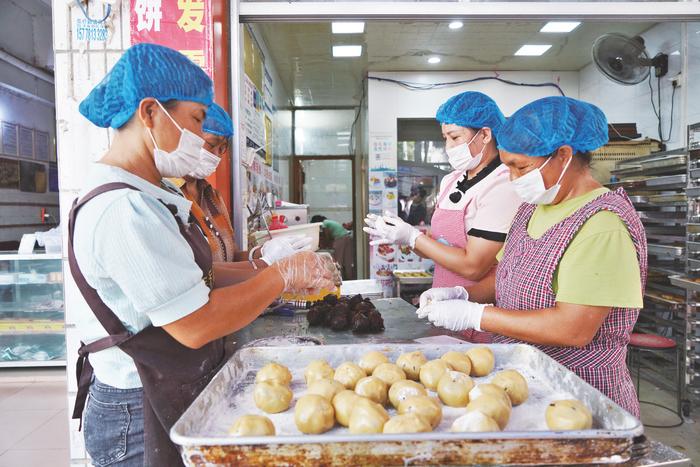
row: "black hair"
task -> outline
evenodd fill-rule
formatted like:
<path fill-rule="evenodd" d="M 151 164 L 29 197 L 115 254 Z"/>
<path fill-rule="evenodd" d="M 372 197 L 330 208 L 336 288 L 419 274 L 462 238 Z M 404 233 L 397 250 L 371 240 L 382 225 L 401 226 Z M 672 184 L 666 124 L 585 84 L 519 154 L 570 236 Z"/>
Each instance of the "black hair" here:
<path fill-rule="evenodd" d="M 587 168 L 591 168 L 593 158 L 593 154 L 589 151 L 585 151 L 583 152 L 579 152 L 574 155 L 576 156 L 574 156 L 579 163 L 581 167 Z"/>
<path fill-rule="evenodd" d="M 313 215 L 311 219 L 311 223 L 318 223 L 324 221 L 328 219 L 324 216 L 322 215 Z"/>

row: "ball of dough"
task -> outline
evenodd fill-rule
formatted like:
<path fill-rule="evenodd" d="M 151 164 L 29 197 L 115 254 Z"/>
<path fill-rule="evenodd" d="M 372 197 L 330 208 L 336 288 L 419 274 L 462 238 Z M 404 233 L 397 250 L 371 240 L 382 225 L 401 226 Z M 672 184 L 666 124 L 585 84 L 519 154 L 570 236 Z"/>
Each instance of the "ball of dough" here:
<path fill-rule="evenodd" d="M 303 396 L 296 402 L 294 418 L 296 426 L 302 433 L 311 434 L 320 434 L 329 430 L 334 426 L 335 420 L 335 415 L 333 407 L 327 399 L 321 396 L 314 394 L 308 394 Z"/>
<path fill-rule="evenodd" d="M 404 400 L 399 403 L 398 412 L 401 415 L 410 413 L 414 413 L 419 416 L 424 418 L 433 428 L 437 427 L 442 419 L 442 408 L 439 402 L 435 398 L 426 396 L 413 396 Z"/>
<path fill-rule="evenodd" d="M 389 359 L 384 353 L 377 351 L 370 351 L 362 356 L 358 363 L 359 366 L 364 370 L 367 375 L 371 375 L 377 366 L 383 363 L 388 363 Z"/>
<path fill-rule="evenodd" d="M 276 433 L 275 427 L 271 420 L 267 417 L 259 415 L 243 415 L 237 419 L 229 430 L 228 433 L 233 436 L 274 436 Z"/>
<path fill-rule="evenodd" d="M 414 413 L 409 413 L 401 415 L 397 415 L 389 419 L 385 424 L 383 428 L 383 433 L 387 434 L 410 433 L 428 432 L 432 431 L 432 427 L 425 418 L 419 416 Z"/>
<path fill-rule="evenodd" d="M 427 388 L 434 391 L 437 389 L 438 382 L 445 372 L 451 370 L 450 366 L 443 360 L 431 360 L 422 366 L 420 370 L 420 382 Z"/>
<path fill-rule="evenodd" d="M 450 431 L 455 432 L 489 432 L 500 431 L 500 428 L 497 422 L 490 417 L 478 411 L 473 411 L 461 416 L 454 421 L 451 427 Z"/>
<path fill-rule="evenodd" d="M 271 362 L 260 369 L 256 375 L 255 382 L 258 383 L 265 381 L 273 381 L 279 384 L 288 385 L 292 381 L 292 376 L 288 368 L 275 362 Z"/>
<path fill-rule="evenodd" d="M 448 351 L 439 358 L 446 362 L 453 369 L 462 373 L 469 375 L 471 371 L 471 361 L 468 356 L 464 353 L 459 352 L 455 351 Z"/>
<path fill-rule="evenodd" d="M 401 401 L 413 396 L 427 396 L 428 394 L 425 388 L 419 383 L 409 380 L 401 380 L 394 383 L 389 390 L 388 396 L 391 403 L 397 409 Z"/>
<path fill-rule="evenodd" d="M 385 409 L 379 404 L 365 398 L 359 398 L 350 416 L 348 425 L 350 433 L 355 434 L 365 434 L 382 433 L 383 427 L 390 417 Z"/>
<path fill-rule="evenodd" d="M 373 376 L 369 376 L 359 380 L 355 388 L 355 393 L 382 405 L 386 404 L 388 396 L 388 385 L 382 380 Z"/>
<path fill-rule="evenodd" d="M 307 394 L 315 394 L 320 395 L 330 401 L 332 401 L 333 397 L 340 392 L 346 389 L 340 382 L 334 380 L 328 379 L 321 379 L 313 382 L 308 386 Z"/>
<path fill-rule="evenodd" d="M 495 357 L 490 347 L 480 346 L 479 347 L 475 347 L 467 351 L 466 354 L 469 358 L 472 366 L 470 375 L 479 377 L 488 375 L 493 370 L 495 363 Z"/>
<path fill-rule="evenodd" d="M 474 386 L 474 382 L 467 374 L 456 371 L 448 371 L 443 374 L 438 383 L 437 392 L 440 399 L 445 405 L 452 407 L 466 407 L 469 401 L 469 393 Z"/>
<path fill-rule="evenodd" d="M 483 395 L 487 394 L 499 397 L 503 400 L 505 404 L 512 408 L 512 404 L 510 399 L 505 391 L 500 387 L 493 384 L 488 383 L 484 383 L 476 386 L 470 391 L 469 396 L 470 400 L 474 400 Z"/>
<path fill-rule="evenodd" d="M 356 364 L 352 362 L 346 362 L 338 366 L 336 370 L 335 369 L 334 379 L 342 384 L 347 389 L 354 390 L 357 381 L 366 376 L 366 373 Z"/>
<path fill-rule="evenodd" d="M 577 400 L 561 400 L 550 403 L 547 408 L 545 414 L 546 423 L 550 430 L 556 431 L 563 430 L 583 430 L 592 428 L 592 415 L 590 411 L 584 404 Z"/>
<path fill-rule="evenodd" d="M 510 416 L 511 408 L 500 396 L 489 394 L 484 394 L 473 400 L 471 400 L 467 406 L 467 412 L 472 412 L 477 411 L 494 419 L 498 424 L 501 429 L 505 428 L 508 422 Z"/>
<path fill-rule="evenodd" d="M 395 382 L 406 379 L 406 374 L 401 368 L 394 364 L 388 363 L 384 363 L 377 366 L 374 371 L 372 376 L 379 378 L 383 381 L 389 386 L 393 385 Z"/>
<path fill-rule="evenodd" d="M 335 412 L 335 416 L 338 423 L 346 427 L 348 426 L 351 413 L 360 397 L 354 391 L 348 390 L 344 390 L 337 394 L 336 394 L 332 401 Z"/>
<path fill-rule="evenodd" d="M 407 378 L 413 380 L 418 381 L 421 367 L 428 361 L 424 354 L 420 351 L 416 351 L 400 355 L 395 364 L 400 367 L 405 373 Z"/>
<path fill-rule="evenodd" d="M 510 398 L 512 405 L 516 406 L 526 401 L 528 397 L 529 393 L 527 382 L 521 374 L 515 370 L 510 369 L 499 372 L 491 379 L 491 383 L 502 388 Z"/>
<path fill-rule="evenodd" d="M 330 366 L 328 362 L 324 360 L 315 360 L 311 362 L 307 366 L 304 372 L 304 376 L 306 384 L 308 385 L 313 382 L 320 379 L 333 379 L 334 373 L 334 369 Z"/>
<path fill-rule="evenodd" d="M 293 395 L 289 387 L 283 384 L 279 384 L 273 381 L 263 381 L 255 385 L 253 394 L 255 405 L 260 409 L 268 413 L 277 413 L 285 411 L 289 408 Z"/>

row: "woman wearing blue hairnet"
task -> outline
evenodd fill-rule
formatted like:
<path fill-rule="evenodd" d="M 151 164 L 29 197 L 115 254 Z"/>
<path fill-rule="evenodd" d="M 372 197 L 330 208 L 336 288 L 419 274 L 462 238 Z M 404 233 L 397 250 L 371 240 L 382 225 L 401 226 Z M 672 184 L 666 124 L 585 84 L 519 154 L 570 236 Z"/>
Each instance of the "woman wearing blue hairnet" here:
<path fill-rule="evenodd" d="M 365 231 L 376 237 L 370 244 L 395 243 L 403 246 L 408 245 L 421 256 L 432 259 L 435 263 L 433 286 L 449 293 L 441 298 L 461 298 L 461 289 L 454 286 L 469 286 L 486 275 L 496 262 L 496 255 L 502 246 L 514 215 L 521 202 L 510 183 L 508 168 L 502 164 L 497 147 L 497 134 L 505 120 L 496 103 L 483 93 L 469 91 L 452 97 L 438 108 L 436 119 L 441 123 L 446 150 L 453 172 L 444 177 L 441 183 L 436 209 L 432 218 L 430 235 L 423 235 L 421 231 L 394 216 L 377 217 L 371 214 L 367 218 Z M 463 335 L 472 342 L 489 342 L 490 334 L 467 329 Z"/>
<path fill-rule="evenodd" d="M 439 301 L 422 307 L 417 312 L 436 324 L 453 330 L 478 329 L 494 332 L 496 342 L 530 342 L 559 361 L 635 416 L 639 417 L 639 404 L 625 361 L 627 345 L 643 301 L 647 264 L 647 248 L 644 230 L 636 211 L 623 190 L 610 191 L 599 184 L 590 173 L 591 152 L 608 142 L 607 119 L 600 109 L 588 103 L 565 97 L 549 97 L 531 103 L 516 112 L 504 125 L 499 135 L 502 160 L 510 169 L 513 186 L 525 201 L 517 213 L 495 272 L 469 288 L 463 299 Z"/>
<path fill-rule="evenodd" d="M 88 306 L 75 308 L 77 328 L 82 342 L 77 368 L 78 390 L 73 418 L 83 418 L 86 449 L 97 466 L 182 466 L 182 460 L 168 436 L 169 429 L 218 370 L 224 358 L 223 337 L 247 325 L 285 290 L 301 291 L 333 286 L 332 271 L 321 257 L 307 250 L 281 259 L 241 284 L 229 286 L 229 270 L 221 263 L 215 263 L 200 226 L 190 222 L 190 201 L 169 189 L 163 177 L 179 177 L 210 171 L 217 157 L 204 147 L 202 124 L 212 100 L 212 83 L 203 71 L 179 52 L 153 44 L 139 44 L 128 49 L 107 75 L 80 104 L 80 112 L 96 126 L 115 129 L 109 149 L 90 170 L 89 181 L 70 213 L 68 254 L 71 273 Z"/>

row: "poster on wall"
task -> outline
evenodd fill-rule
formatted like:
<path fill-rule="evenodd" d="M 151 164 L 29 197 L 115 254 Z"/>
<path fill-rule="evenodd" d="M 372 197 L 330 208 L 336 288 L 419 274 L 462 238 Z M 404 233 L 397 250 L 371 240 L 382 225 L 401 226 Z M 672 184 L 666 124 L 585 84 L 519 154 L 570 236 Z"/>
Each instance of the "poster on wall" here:
<path fill-rule="evenodd" d="M 211 0 L 131 0 L 130 23 L 131 43 L 153 43 L 163 45 L 179 51 L 187 56 L 213 79 L 213 24 L 211 8 Z"/>
<path fill-rule="evenodd" d="M 263 147 L 265 140 L 265 127 L 264 114 L 262 110 L 262 96 L 259 92 L 250 78 L 244 75 L 243 92 L 241 100 L 241 121 L 243 133 L 246 139 L 246 147 L 251 147 L 255 149 Z M 263 153 L 264 150 L 259 152 Z"/>

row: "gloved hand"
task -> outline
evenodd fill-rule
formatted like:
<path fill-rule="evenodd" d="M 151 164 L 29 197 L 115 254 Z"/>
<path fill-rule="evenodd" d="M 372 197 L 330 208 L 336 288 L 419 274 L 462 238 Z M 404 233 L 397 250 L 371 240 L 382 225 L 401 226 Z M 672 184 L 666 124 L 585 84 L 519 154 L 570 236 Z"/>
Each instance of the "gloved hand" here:
<path fill-rule="evenodd" d="M 279 261 L 272 266 L 278 270 L 284 281 L 285 287 L 284 291 L 294 293 L 303 293 L 309 295 L 317 293 L 321 289 L 325 289 L 329 291 L 334 291 L 336 287 L 334 280 L 334 276 L 336 268 L 330 256 L 323 256 L 313 252 L 307 251 L 302 251 L 287 257 Z"/>
<path fill-rule="evenodd" d="M 373 237 L 379 237 L 370 241 L 370 245 L 393 244 L 401 246 L 406 246 L 415 247 L 415 242 L 418 237 L 424 233 L 407 223 L 398 217 L 386 213 L 382 217 L 371 214 L 369 214 L 365 220 L 367 226 L 362 229 Z"/>
<path fill-rule="evenodd" d="M 426 309 L 427 305 L 443 301 L 456 299 L 467 300 L 469 297 L 468 293 L 463 286 L 456 286 L 454 287 L 442 287 L 432 288 L 422 293 L 419 300 L 419 307 L 416 311 L 418 318 L 424 318 L 428 316 L 428 312 Z"/>
<path fill-rule="evenodd" d="M 428 305 L 424 308 L 427 313 L 428 320 L 436 326 L 443 327 L 453 331 L 459 331 L 471 329 L 481 331 L 480 325 L 484 310 L 487 305 L 471 302 L 467 300 L 445 300 Z"/>
<path fill-rule="evenodd" d="M 304 235 L 291 235 L 273 238 L 269 240 L 262 246 L 260 259 L 269 265 L 273 264 L 300 251 L 305 251 L 310 250 L 312 239 Z"/>

